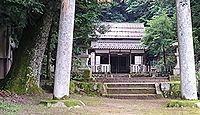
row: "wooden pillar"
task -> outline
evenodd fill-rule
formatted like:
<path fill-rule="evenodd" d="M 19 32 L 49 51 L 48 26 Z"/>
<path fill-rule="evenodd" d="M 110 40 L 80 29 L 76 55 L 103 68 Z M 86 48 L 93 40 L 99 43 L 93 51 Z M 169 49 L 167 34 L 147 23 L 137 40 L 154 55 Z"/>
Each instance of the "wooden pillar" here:
<path fill-rule="evenodd" d="M 143 63 L 142 64 L 146 66 L 146 54 L 144 52 L 143 57 Z"/>
<path fill-rule="evenodd" d="M 110 55 L 110 51 L 109 54 L 109 58 L 108 56 L 109 60 L 109 72 L 111 72 L 111 65 L 110 63 L 111 59 L 110 61 L 111 56 Z"/>
<path fill-rule="evenodd" d="M 130 52 L 130 67 L 132 62 L 132 56 Z"/>
<path fill-rule="evenodd" d="M 95 52 L 91 52 L 91 64 L 92 72 L 96 72 L 95 69 Z"/>
<path fill-rule="evenodd" d="M 91 52 L 91 66 L 94 66 L 95 64 L 95 52 Z"/>
<path fill-rule="evenodd" d="M 109 55 L 108 59 L 109 57 L 109 66 L 110 64 L 110 52 Z"/>
<path fill-rule="evenodd" d="M 195 73 L 194 54 L 193 44 L 192 31 L 191 12 L 190 4 L 190 0 L 176 0 L 177 18 L 177 24 L 178 36 L 179 48 L 180 60 L 181 78 L 181 88 L 182 98 L 187 99 L 197 99 L 197 89 Z"/>
<path fill-rule="evenodd" d="M 131 51 L 130 53 L 130 65 L 129 67 L 130 71 L 131 74 L 132 70 L 131 67 L 132 69 L 131 64 L 132 60 Z"/>

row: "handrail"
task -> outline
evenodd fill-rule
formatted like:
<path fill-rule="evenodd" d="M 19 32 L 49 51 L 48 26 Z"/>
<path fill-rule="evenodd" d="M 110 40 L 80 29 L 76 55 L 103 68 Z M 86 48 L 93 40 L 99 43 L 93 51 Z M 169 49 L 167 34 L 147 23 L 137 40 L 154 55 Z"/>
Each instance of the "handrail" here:
<path fill-rule="evenodd" d="M 145 72 L 146 72 L 146 66 L 145 65 L 137 64 L 131 64 L 130 69 L 131 74 L 132 73 Z"/>
<path fill-rule="evenodd" d="M 92 67 L 92 72 L 100 72 L 101 74 L 101 72 L 105 73 L 110 72 L 110 64 L 99 64 Z"/>

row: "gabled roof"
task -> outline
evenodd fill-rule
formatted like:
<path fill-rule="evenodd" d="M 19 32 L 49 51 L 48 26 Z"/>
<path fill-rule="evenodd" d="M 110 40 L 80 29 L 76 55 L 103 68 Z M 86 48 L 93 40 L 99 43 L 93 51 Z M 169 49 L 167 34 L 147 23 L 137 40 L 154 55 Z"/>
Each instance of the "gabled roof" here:
<path fill-rule="evenodd" d="M 94 49 L 147 49 L 143 46 L 145 45 L 142 45 L 141 40 L 143 38 L 144 34 L 144 24 L 142 23 L 111 23 L 105 22 L 101 24 L 106 27 L 106 31 L 107 30 L 104 34 L 99 34 L 99 39 L 96 40 L 91 42 L 91 48 Z"/>
<path fill-rule="evenodd" d="M 99 38 L 102 39 L 142 39 L 144 34 L 144 24 L 142 23 L 111 23 L 105 22 L 101 24 L 108 28 L 108 30 L 104 33 L 106 34 L 99 34 Z"/>

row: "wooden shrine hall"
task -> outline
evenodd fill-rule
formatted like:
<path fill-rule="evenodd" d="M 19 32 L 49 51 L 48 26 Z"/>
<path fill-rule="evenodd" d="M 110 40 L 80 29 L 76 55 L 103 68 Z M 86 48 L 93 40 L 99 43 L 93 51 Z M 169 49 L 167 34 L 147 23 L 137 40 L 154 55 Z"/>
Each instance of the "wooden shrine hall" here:
<path fill-rule="evenodd" d="M 144 33 L 144 24 L 142 23 L 110 23 L 106 22 L 101 24 L 108 28 L 104 34 L 98 34 L 98 38 L 92 41 L 88 52 L 90 60 L 90 65 L 93 73 L 131 73 L 144 72 L 149 71 L 149 69 L 146 64 L 145 48 L 141 41 L 143 39 Z"/>

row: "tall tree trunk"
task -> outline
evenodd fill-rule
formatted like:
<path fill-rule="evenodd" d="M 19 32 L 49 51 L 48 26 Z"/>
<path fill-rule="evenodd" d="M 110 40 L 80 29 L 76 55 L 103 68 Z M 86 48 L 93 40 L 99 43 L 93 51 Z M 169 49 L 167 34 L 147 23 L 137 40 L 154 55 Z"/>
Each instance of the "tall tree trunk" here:
<path fill-rule="evenodd" d="M 51 77 L 51 68 L 50 70 L 51 62 L 51 46 L 50 48 L 51 44 L 51 36 L 48 37 L 47 50 L 47 58 L 46 71 L 47 76 L 46 79 L 50 79 Z M 50 34 L 51 35 L 53 30 L 51 29 L 53 28 L 51 25 Z"/>
<path fill-rule="evenodd" d="M 39 85 L 40 77 L 40 73 L 42 61 L 48 38 L 50 29 L 52 22 L 52 15 L 53 13 L 51 8 L 47 7 L 49 9 L 46 9 L 42 17 L 38 20 L 36 24 L 34 25 L 29 24 L 24 30 L 23 35 L 18 48 L 17 51 L 15 59 L 10 71 L 4 80 L 2 86 L 3 88 L 19 94 L 30 93 L 38 93 L 40 90 Z"/>
<path fill-rule="evenodd" d="M 182 98 L 187 99 L 197 99 L 197 90 L 195 73 L 194 54 L 193 44 L 192 31 L 191 13 L 190 4 L 190 0 L 176 0 L 177 14 L 177 25 L 178 33 L 179 49 L 180 59 L 181 77 L 181 88 Z"/>
<path fill-rule="evenodd" d="M 164 74 L 167 74 L 167 70 L 166 61 L 166 56 L 165 45 L 163 43 L 163 56 L 164 68 Z"/>
<path fill-rule="evenodd" d="M 62 0 L 61 6 L 61 10 L 59 28 L 58 47 L 57 51 L 56 66 L 55 78 L 54 85 L 54 97 L 60 99 L 66 96 L 69 96 L 70 77 L 71 68 L 72 54 L 73 35 L 74 24 L 75 6 L 75 0 Z"/>

